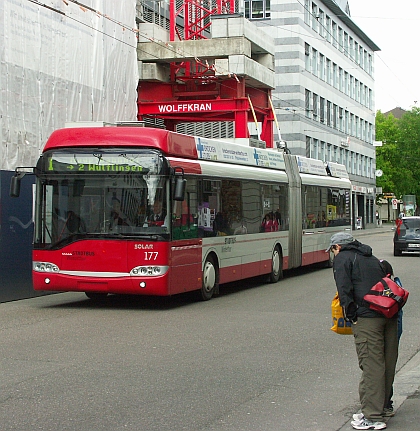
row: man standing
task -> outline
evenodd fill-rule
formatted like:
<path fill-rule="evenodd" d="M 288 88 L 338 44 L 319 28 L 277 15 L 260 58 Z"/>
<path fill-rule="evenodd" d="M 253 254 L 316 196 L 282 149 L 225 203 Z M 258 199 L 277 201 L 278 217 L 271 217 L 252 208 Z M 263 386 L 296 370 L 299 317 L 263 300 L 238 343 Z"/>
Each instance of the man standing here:
<path fill-rule="evenodd" d="M 362 413 L 353 415 L 352 428 L 360 430 L 380 430 L 387 427 L 383 421 L 384 417 L 394 413 L 384 411 L 392 389 L 398 353 L 397 316 L 389 319 L 369 308 L 363 298 L 378 281 L 386 275 L 378 259 L 372 255 L 372 248 L 355 240 L 350 233 L 340 232 L 332 235 L 328 252 L 332 250 L 335 256 L 333 264 L 334 276 L 340 300 L 346 320 L 351 321 L 359 365 L 362 372 L 359 388 L 359 394 Z"/>

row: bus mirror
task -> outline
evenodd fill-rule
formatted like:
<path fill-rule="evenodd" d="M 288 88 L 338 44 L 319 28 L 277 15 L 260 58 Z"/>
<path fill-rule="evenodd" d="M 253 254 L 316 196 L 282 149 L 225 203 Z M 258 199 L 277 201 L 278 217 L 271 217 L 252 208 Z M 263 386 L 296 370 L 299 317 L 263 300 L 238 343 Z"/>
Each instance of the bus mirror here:
<path fill-rule="evenodd" d="M 11 179 L 9 195 L 11 196 L 9 197 L 19 197 L 20 193 L 20 190 L 21 180 L 23 176 L 21 173 L 16 173 Z"/>
<path fill-rule="evenodd" d="M 186 181 L 187 180 L 182 177 L 184 176 L 176 176 L 175 179 L 174 199 L 176 201 L 183 201 L 185 196 Z"/>

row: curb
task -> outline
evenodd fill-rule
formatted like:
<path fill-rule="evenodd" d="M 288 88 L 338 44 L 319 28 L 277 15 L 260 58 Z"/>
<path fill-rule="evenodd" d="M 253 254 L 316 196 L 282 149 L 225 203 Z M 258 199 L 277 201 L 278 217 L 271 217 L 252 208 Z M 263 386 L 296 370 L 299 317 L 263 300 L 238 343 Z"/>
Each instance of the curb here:
<path fill-rule="evenodd" d="M 398 417 L 398 411 L 404 406 L 404 402 L 408 400 L 415 400 L 415 403 L 420 405 L 420 400 L 419 396 L 420 390 L 420 350 L 396 373 L 393 388 L 394 391 L 393 395 L 394 411 Z M 410 431 L 419 430 L 417 420 L 413 429 L 408 422 L 408 427 L 401 424 L 394 423 L 399 431 Z M 351 422 L 351 418 L 340 428 L 336 431 L 342 431 L 352 429 Z M 394 419 L 396 423 L 398 418 L 392 417 L 390 418 L 385 418 L 385 422 L 392 426 Z M 419 406 L 415 405 L 415 409 L 417 412 Z"/>

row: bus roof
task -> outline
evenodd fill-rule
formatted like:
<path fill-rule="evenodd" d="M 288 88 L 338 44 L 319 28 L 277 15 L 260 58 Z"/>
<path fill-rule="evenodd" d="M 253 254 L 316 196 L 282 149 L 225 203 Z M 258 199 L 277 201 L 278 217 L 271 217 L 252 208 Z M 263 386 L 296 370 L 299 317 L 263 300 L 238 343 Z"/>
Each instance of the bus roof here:
<path fill-rule="evenodd" d="M 60 129 L 53 132 L 47 141 L 43 151 L 58 149 L 72 149 L 76 151 L 80 148 L 150 148 L 160 150 L 167 156 L 196 160 L 203 160 L 276 169 L 285 171 L 284 154 L 274 149 L 263 149 L 249 146 L 248 140 L 236 140 L 212 139 L 187 135 L 161 129 L 147 127 L 109 126 L 102 127 L 72 127 Z M 303 173 L 321 176 L 328 176 L 324 162 L 320 160 L 307 158 L 300 156 L 295 156 L 299 171 Z M 344 166 L 339 164 L 329 162 L 328 167 L 330 177 L 349 178 Z"/>
<path fill-rule="evenodd" d="M 130 127 L 119 127 L 112 126 L 108 127 L 97 127 L 65 128 L 54 131 L 46 143 L 43 152 L 54 149 L 62 149 L 67 148 L 72 149 L 90 147 L 116 148 L 121 147 L 129 147 L 134 148 L 145 147 L 159 149 L 168 155 L 176 155 L 182 157 L 197 159 L 197 153 L 194 137 L 156 128 Z"/>

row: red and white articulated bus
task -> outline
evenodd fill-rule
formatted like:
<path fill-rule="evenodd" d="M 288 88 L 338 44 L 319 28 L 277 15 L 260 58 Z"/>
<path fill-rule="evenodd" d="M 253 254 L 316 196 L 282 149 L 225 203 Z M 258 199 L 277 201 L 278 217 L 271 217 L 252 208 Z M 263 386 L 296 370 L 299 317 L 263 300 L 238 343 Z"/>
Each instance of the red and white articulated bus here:
<path fill-rule="evenodd" d="M 105 126 L 64 128 L 53 132 L 46 144 L 34 170 L 36 176 L 33 257 L 33 282 L 35 290 L 52 291 L 81 291 L 91 298 L 100 298 L 108 294 L 131 294 L 166 296 L 195 290 L 203 300 L 210 299 L 223 283 L 263 275 L 273 283 L 282 278 L 284 270 L 318 262 L 330 263 L 330 254 L 325 252 L 330 237 L 334 232 L 351 229 L 351 185 L 344 166 L 286 154 L 275 149 L 263 149 L 249 146 L 249 140 L 216 140 L 189 136 L 154 128 Z M 18 196 L 22 172 L 18 168 L 11 184 L 11 196 Z"/>

